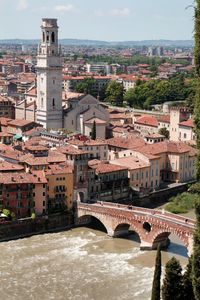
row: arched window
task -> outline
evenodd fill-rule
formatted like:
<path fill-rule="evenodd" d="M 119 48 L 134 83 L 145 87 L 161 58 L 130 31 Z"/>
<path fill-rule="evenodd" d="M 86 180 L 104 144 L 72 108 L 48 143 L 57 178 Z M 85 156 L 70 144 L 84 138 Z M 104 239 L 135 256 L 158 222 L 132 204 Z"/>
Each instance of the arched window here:
<path fill-rule="evenodd" d="M 44 103 L 43 98 L 41 98 L 41 106 L 43 109 Z"/>
<path fill-rule="evenodd" d="M 53 97 L 52 104 L 53 110 L 55 107 L 55 99 Z"/>
<path fill-rule="evenodd" d="M 51 38 L 52 43 L 56 42 L 55 41 L 55 33 L 53 32 L 52 31 Z"/>
<path fill-rule="evenodd" d="M 45 33 L 43 31 L 43 42 L 45 42 Z"/>
<path fill-rule="evenodd" d="M 49 31 L 47 31 L 47 36 L 46 37 L 48 43 L 49 40 Z"/>

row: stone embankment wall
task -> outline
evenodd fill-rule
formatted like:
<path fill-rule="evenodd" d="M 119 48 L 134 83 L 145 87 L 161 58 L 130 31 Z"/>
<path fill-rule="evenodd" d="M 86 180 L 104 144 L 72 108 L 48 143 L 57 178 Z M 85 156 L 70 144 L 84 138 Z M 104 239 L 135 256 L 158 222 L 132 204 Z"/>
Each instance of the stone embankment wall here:
<path fill-rule="evenodd" d="M 70 212 L 70 214 L 57 214 L 49 215 L 48 217 L 44 216 L 45 217 L 39 217 L 35 219 L 28 218 L 15 221 L 11 222 L 8 222 L 0 224 L 0 241 L 6 241 L 14 239 L 26 237 L 34 235 L 62 230 L 69 228 L 72 226 L 73 222 L 73 216 Z"/>

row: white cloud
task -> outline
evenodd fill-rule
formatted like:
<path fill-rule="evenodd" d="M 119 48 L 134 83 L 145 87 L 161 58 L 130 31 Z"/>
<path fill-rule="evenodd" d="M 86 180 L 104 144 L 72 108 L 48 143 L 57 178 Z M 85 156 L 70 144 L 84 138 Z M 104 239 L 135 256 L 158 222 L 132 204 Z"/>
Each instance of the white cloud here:
<path fill-rule="evenodd" d="M 126 8 L 121 8 L 123 9 L 113 9 L 110 11 L 110 15 L 115 16 L 127 16 L 131 14 L 131 13 L 130 9 Z"/>
<path fill-rule="evenodd" d="M 24 10 L 26 10 L 28 8 L 29 4 L 28 5 L 28 0 L 19 0 L 18 4 L 17 9 L 21 11 Z"/>
<path fill-rule="evenodd" d="M 94 14 L 100 17 L 106 16 L 123 17 L 131 15 L 131 10 L 128 8 L 123 8 L 121 9 L 115 8 L 108 11 L 100 10 L 95 10 Z"/>
<path fill-rule="evenodd" d="M 54 9 L 55 11 L 63 13 L 66 12 L 72 11 L 74 8 L 75 7 L 71 4 L 66 4 L 68 5 L 58 5 L 54 7 Z"/>

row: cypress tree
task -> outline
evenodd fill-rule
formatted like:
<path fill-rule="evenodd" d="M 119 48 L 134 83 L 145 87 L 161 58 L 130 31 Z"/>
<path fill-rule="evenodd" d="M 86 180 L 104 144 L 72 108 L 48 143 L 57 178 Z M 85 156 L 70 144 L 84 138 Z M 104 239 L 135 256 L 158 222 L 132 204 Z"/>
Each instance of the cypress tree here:
<path fill-rule="evenodd" d="M 152 289 L 151 300 L 160 300 L 160 289 L 161 271 L 161 250 L 160 245 L 159 243 L 157 250 L 155 266 L 154 275 L 153 284 Z"/>
<path fill-rule="evenodd" d="M 96 123 L 94 119 L 92 130 L 91 132 L 91 136 L 92 140 L 96 140 Z"/>
<path fill-rule="evenodd" d="M 183 285 L 182 280 L 183 282 L 182 273 L 182 268 L 179 261 L 174 257 L 173 257 L 167 262 L 165 270 L 165 277 L 163 281 L 162 292 L 162 299 L 165 300 L 182 300 L 183 298 Z"/>
<path fill-rule="evenodd" d="M 189 258 L 189 261 L 186 268 L 185 272 L 183 276 L 183 300 L 195 300 L 193 289 L 192 282 L 192 258 Z"/>

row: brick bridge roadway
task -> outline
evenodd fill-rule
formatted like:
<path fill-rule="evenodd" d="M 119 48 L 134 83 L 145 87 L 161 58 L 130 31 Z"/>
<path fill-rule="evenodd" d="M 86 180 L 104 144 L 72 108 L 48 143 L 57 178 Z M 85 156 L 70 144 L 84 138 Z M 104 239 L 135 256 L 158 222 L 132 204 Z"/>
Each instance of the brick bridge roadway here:
<path fill-rule="evenodd" d="M 169 242 L 169 235 L 172 233 L 178 236 L 188 250 L 188 254 L 190 255 L 192 251 L 193 238 L 193 234 L 195 227 L 195 221 L 191 219 L 187 219 L 184 217 L 162 211 L 137 207 L 105 202 L 99 202 L 92 204 L 78 202 L 77 205 L 77 224 L 85 224 L 92 219 L 89 217 L 94 217 L 102 223 L 106 229 L 108 235 L 113 237 L 126 235 L 130 227 L 139 235 L 140 241 L 140 249 L 149 249 L 147 250 L 156 249 L 159 242 L 164 247 L 168 246 Z"/>

